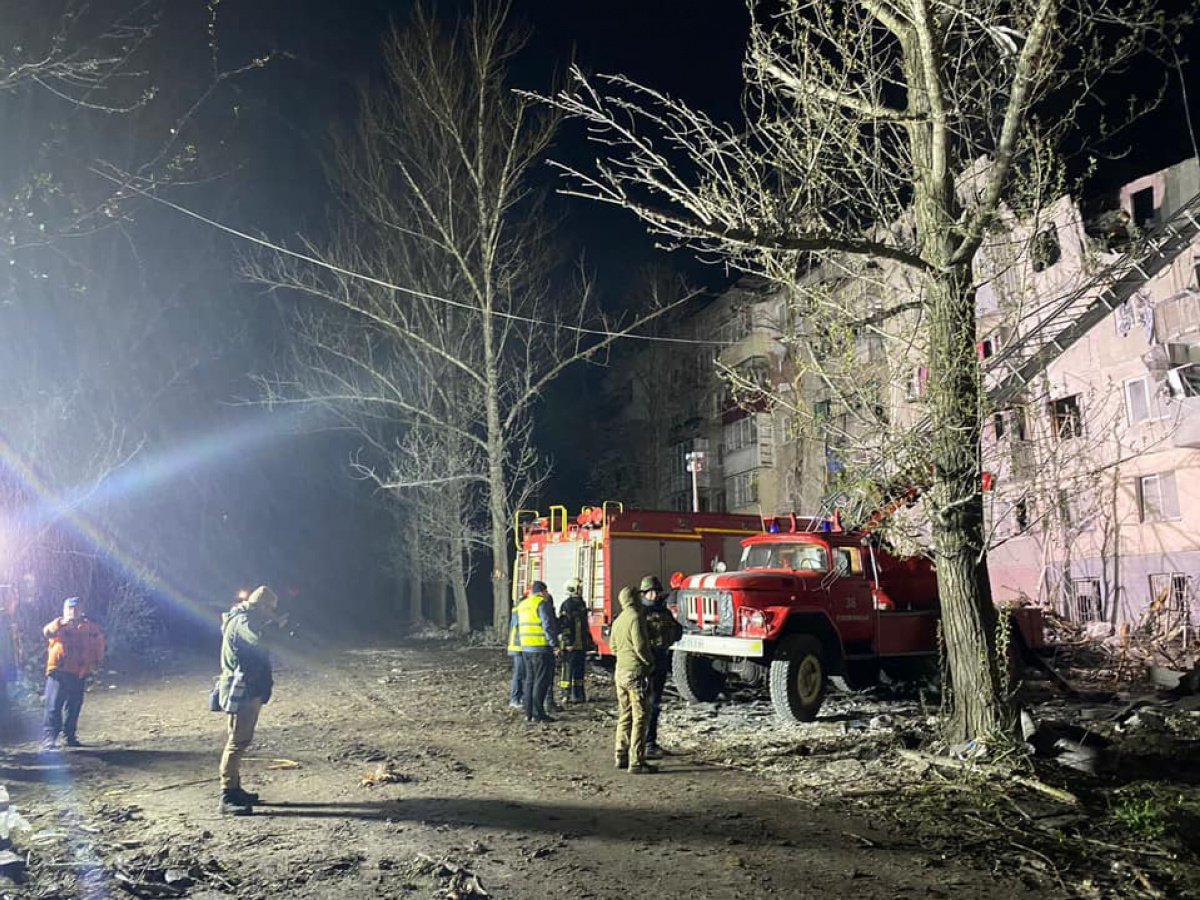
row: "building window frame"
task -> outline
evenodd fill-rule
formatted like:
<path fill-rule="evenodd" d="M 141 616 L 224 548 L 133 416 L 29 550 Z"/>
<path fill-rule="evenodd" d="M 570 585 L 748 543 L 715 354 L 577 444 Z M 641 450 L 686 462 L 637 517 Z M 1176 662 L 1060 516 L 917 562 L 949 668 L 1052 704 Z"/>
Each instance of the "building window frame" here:
<path fill-rule="evenodd" d="M 758 503 L 758 479 L 756 470 L 748 470 L 743 472 L 735 473 L 725 478 L 725 493 L 727 508 L 732 509 L 742 508 Z"/>
<path fill-rule="evenodd" d="M 1073 622 L 1105 621 L 1103 586 L 1099 578 L 1072 578 L 1069 583 L 1069 603 L 1068 618 Z"/>
<path fill-rule="evenodd" d="M 1139 476 L 1136 481 L 1136 487 L 1139 521 L 1146 524 L 1181 520 L 1181 513 L 1174 471 Z"/>
<path fill-rule="evenodd" d="M 1149 377 L 1144 376 L 1126 380 L 1123 386 L 1127 420 L 1129 425 L 1138 425 L 1151 421 L 1156 418 L 1153 403 L 1153 395 L 1151 390 Z M 1141 404 L 1140 415 L 1137 408 Z"/>
<path fill-rule="evenodd" d="M 722 442 L 725 456 L 758 444 L 758 431 L 756 415 L 747 415 L 730 422 L 723 426 Z"/>
<path fill-rule="evenodd" d="M 1071 394 L 1052 399 L 1049 404 L 1049 411 L 1054 438 L 1060 442 L 1084 436 L 1082 411 L 1079 394 Z"/>

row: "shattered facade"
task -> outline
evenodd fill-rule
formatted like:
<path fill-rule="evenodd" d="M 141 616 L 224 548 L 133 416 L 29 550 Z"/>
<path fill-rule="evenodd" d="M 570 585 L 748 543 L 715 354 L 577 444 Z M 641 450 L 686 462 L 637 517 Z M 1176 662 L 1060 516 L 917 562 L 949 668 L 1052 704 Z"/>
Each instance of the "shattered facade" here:
<path fill-rule="evenodd" d="M 995 541 L 988 560 L 997 600 L 1034 599 L 1076 622 L 1104 622 L 1167 638 L 1183 639 L 1200 620 L 1200 373 L 1200 293 L 1197 276 L 1198 242 L 1194 240 L 1160 275 L 1145 281 L 1130 298 L 1052 362 L 1017 401 L 993 412 L 984 436 L 985 466 L 996 470 L 998 488 L 990 501 Z M 1192 202 L 1200 190 L 1200 166 L 1192 159 L 1122 186 L 1111 207 L 1086 217 L 1074 202 L 1063 198 L 1037 228 L 1025 227 L 1023 260 L 979 292 L 981 354 L 1000 353 L 1006 342 L 1021 340 L 1024 325 L 1038 314 L 1038 307 L 1077 288 L 1130 244 Z"/>
<path fill-rule="evenodd" d="M 1195 239 L 1163 272 L 1139 284 L 1135 294 L 992 411 L 983 433 L 983 469 L 994 477 L 987 500 L 991 539 L 989 563 L 996 600 L 1041 603 L 1070 619 L 1176 634 L 1200 624 L 1200 256 Z M 802 304 L 779 288 L 746 278 L 671 331 L 713 345 L 653 345 L 624 360 L 607 378 L 606 392 L 630 401 L 613 404 L 617 419 L 644 437 L 638 487 L 620 498 L 641 507 L 689 509 L 693 498 L 684 455 L 693 450 L 707 453 L 698 482 L 701 509 L 744 513 L 819 512 L 838 474 L 844 445 L 870 446 L 873 431 L 899 433 L 920 427 L 928 370 L 922 363 L 919 302 L 902 268 L 887 262 L 854 268 L 827 263 L 802 278 L 799 290 L 864 317 L 867 327 L 853 326 L 852 371 L 860 373 L 855 396 L 814 375 L 806 361 L 834 338 L 806 330 Z M 1030 223 L 1009 215 L 976 258 L 980 364 L 1031 338 L 1035 324 L 1063 306 L 1063 297 L 1094 294 L 1103 287 L 1105 267 L 1200 192 L 1200 166 L 1194 158 L 1126 185 L 1097 210 L 1063 197 Z"/>

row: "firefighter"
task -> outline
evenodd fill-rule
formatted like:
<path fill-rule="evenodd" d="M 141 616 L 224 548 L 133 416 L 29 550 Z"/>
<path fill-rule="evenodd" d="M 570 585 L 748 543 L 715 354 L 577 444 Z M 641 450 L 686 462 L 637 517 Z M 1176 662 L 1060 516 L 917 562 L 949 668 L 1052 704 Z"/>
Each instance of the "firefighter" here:
<path fill-rule="evenodd" d="M 657 743 L 658 727 L 664 689 L 671 665 L 671 654 L 670 647 L 682 637 L 684 630 L 665 603 L 666 595 L 658 578 L 648 574 L 640 581 L 639 590 L 644 611 L 649 642 L 654 661 L 654 667 L 651 679 L 650 708 L 647 737 L 646 758 L 651 759 L 662 758 L 663 752 Z"/>
<path fill-rule="evenodd" d="M 554 721 L 546 712 L 546 700 L 551 691 L 554 672 L 555 653 L 558 637 L 553 601 L 544 582 L 534 580 L 529 592 L 517 607 L 518 632 L 523 667 L 523 701 L 527 722 L 541 723 Z"/>
<path fill-rule="evenodd" d="M 572 578 L 565 585 L 566 598 L 561 607 L 558 622 L 562 660 L 561 700 L 565 704 L 569 702 L 581 703 L 586 701 L 585 685 L 586 659 L 588 652 L 596 648 L 589 628 L 587 606 L 581 595 L 582 584 L 578 578 Z"/>
<path fill-rule="evenodd" d="M 631 774 L 645 774 L 655 772 L 655 768 L 644 761 L 649 711 L 650 678 L 653 668 L 653 658 L 646 629 L 645 617 L 639 599 L 639 592 L 632 587 L 625 587 L 619 594 L 621 611 L 611 626 L 609 644 L 616 657 L 616 666 L 614 679 L 618 702 L 618 718 L 615 745 L 615 762 L 618 769 L 627 768 Z"/>
<path fill-rule="evenodd" d="M 63 735 L 67 747 L 82 746 L 76 734 L 88 677 L 96 671 L 104 657 L 105 643 L 103 630 L 83 614 L 79 597 L 70 597 L 63 602 L 62 615 L 44 626 L 43 634 L 48 640 L 44 712 L 43 750 L 56 750 L 59 733 Z"/>
<path fill-rule="evenodd" d="M 219 811 L 227 815 L 251 815 L 259 795 L 242 790 L 239 763 L 252 742 L 262 707 L 268 703 L 273 693 L 273 669 L 266 643 L 266 628 L 273 623 L 283 626 L 287 619 L 279 614 L 279 600 L 274 591 L 265 585 L 257 588 L 222 617 L 221 673 L 218 696 L 219 707 L 227 714 L 227 737 L 220 763 L 219 774 L 222 792 Z"/>

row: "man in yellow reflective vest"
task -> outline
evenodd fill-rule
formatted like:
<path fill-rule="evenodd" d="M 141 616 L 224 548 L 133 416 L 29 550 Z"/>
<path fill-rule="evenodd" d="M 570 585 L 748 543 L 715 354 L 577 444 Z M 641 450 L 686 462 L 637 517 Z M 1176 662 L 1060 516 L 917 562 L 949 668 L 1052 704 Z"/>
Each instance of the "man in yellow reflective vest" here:
<path fill-rule="evenodd" d="M 544 582 L 534 581 L 528 594 L 517 607 L 517 623 L 523 670 L 523 703 L 527 721 L 531 724 L 554 721 L 546 712 L 546 698 L 550 691 L 554 672 L 555 651 L 558 641 L 558 630 L 552 598 Z"/>
<path fill-rule="evenodd" d="M 513 607 L 510 618 L 510 627 L 507 654 L 512 660 L 513 666 L 512 678 L 510 688 L 510 708 L 524 710 L 523 698 L 524 694 L 524 669 L 519 634 L 518 611 L 519 603 Z"/>

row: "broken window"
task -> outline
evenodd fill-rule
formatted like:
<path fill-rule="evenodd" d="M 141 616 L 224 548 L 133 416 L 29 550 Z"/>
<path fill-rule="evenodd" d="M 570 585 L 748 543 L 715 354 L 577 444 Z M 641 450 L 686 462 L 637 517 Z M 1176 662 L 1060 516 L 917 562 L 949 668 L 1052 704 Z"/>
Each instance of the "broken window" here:
<path fill-rule="evenodd" d="M 1148 187 L 1134 193 L 1131 198 L 1133 221 L 1138 228 L 1144 229 L 1149 225 L 1153 225 L 1156 214 L 1154 191 L 1153 187 Z"/>
<path fill-rule="evenodd" d="M 1181 573 L 1157 573 L 1149 575 L 1152 604 L 1157 606 L 1172 605 L 1179 607 L 1186 603 L 1188 592 L 1188 577 Z"/>
<path fill-rule="evenodd" d="M 1191 579 L 1186 574 L 1178 572 L 1149 574 L 1150 597 L 1149 624 L 1158 633 L 1164 635 L 1179 635 L 1181 628 L 1192 626 L 1191 605 Z"/>
<path fill-rule="evenodd" d="M 1147 378 L 1143 377 L 1125 382 L 1125 392 L 1127 417 L 1130 424 L 1138 424 L 1151 419 L 1151 403 L 1149 387 Z"/>
<path fill-rule="evenodd" d="M 1179 505 L 1174 472 L 1169 472 L 1140 477 L 1137 482 L 1137 496 L 1140 521 L 1144 523 L 1180 519 Z"/>
<path fill-rule="evenodd" d="M 1171 369 L 1168 373 L 1168 382 L 1172 396 L 1177 398 L 1188 397 L 1200 397 L 1200 365 L 1191 364 Z"/>
<path fill-rule="evenodd" d="M 1103 600 L 1100 581 L 1094 578 L 1080 578 L 1071 580 L 1070 587 L 1068 618 L 1078 622 L 1101 621 L 1105 620 L 1103 605 Z"/>
<path fill-rule="evenodd" d="M 1020 534 L 1024 534 L 1029 531 L 1030 519 L 1030 505 L 1027 499 L 1023 498 L 1016 501 L 1014 505 L 1014 510 L 1016 529 L 1016 533 Z"/>
<path fill-rule="evenodd" d="M 1032 242 L 1031 250 L 1032 266 L 1035 272 L 1044 271 L 1059 261 L 1061 257 L 1061 248 L 1056 226 L 1052 222 L 1036 234 Z"/>
<path fill-rule="evenodd" d="M 1051 401 L 1050 409 L 1053 433 L 1057 440 L 1065 440 L 1082 436 L 1083 431 L 1079 395 L 1072 395 Z"/>

